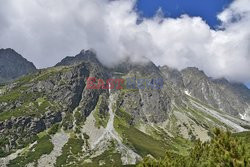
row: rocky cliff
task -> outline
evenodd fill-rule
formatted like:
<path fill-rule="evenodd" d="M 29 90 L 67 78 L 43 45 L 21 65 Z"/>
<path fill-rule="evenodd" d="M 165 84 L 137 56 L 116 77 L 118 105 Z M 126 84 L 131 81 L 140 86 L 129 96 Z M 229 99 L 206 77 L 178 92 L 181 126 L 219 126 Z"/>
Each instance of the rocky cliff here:
<path fill-rule="evenodd" d="M 82 51 L 77 56 L 65 58 L 54 67 L 44 69 L 23 77 L 16 81 L 0 87 L 0 155 L 5 158 L 0 159 L 1 166 L 92 166 L 109 165 L 118 166 L 136 163 L 146 156 L 158 158 L 164 156 L 166 150 L 170 150 L 175 153 L 185 154 L 192 145 L 192 141 L 198 139 L 205 141 L 210 139 L 212 129 L 216 127 L 234 132 L 248 131 L 250 125 L 248 121 L 250 92 L 244 85 L 237 83 L 231 83 L 224 79 L 214 79 L 207 77 L 205 73 L 196 68 L 189 68 L 179 71 L 166 66 L 158 67 L 149 61 L 138 63 L 127 60 L 112 68 L 104 67 L 97 59 L 94 52 L 89 51 Z M 88 77 L 96 77 L 97 79 L 120 78 L 124 79 L 123 89 L 87 89 L 86 84 Z M 158 78 L 162 79 L 162 86 L 156 89 L 150 87 Z M 134 88 L 128 88 L 130 82 L 134 84 Z M 128 79 L 135 79 L 133 83 Z"/>

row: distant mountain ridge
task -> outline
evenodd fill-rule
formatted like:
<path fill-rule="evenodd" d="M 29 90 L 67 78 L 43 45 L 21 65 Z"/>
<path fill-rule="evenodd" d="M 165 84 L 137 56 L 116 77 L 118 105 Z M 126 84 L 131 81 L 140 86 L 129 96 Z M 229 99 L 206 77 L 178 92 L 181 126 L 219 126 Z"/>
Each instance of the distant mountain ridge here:
<path fill-rule="evenodd" d="M 28 61 L 15 51 L 13 49 L 7 48 L 9 49 L 0 49 L 0 83 L 9 82 L 18 78 L 29 73 L 36 71 L 36 68 L 33 63 L 32 63 Z"/>

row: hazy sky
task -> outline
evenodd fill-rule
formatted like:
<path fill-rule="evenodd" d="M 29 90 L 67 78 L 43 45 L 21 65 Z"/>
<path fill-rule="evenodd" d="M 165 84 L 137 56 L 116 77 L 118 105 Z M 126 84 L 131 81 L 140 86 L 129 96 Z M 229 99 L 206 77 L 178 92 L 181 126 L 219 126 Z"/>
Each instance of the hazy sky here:
<path fill-rule="evenodd" d="M 205 19 L 196 14 L 192 15 L 187 12 L 183 11 L 187 15 L 176 16 L 172 18 L 164 13 L 164 7 L 158 10 L 153 17 L 142 17 L 140 9 L 136 9 L 136 0 L 117 0 L 115 1 L 105 0 L 9 0 L 0 0 L 0 48 L 12 48 L 34 63 L 38 68 L 52 66 L 66 56 L 71 56 L 75 55 L 83 49 L 93 48 L 97 53 L 100 60 L 106 65 L 111 66 L 127 56 L 140 60 L 141 57 L 146 56 L 158 65 L 168 65 L 180 69 L 190 66 L 195 66 L 205 71 L 209 76 L 216 77 L 225 77 L 231 80 L 245 82 L 250 82 L 250 1 L 248 0 L 235 0 L 223 10 L 217 14 L 217 21 L 221 23 L 219 27 L 218 26 L 211 28 L 214 23 L 209 21 L 208 25 Z"/>

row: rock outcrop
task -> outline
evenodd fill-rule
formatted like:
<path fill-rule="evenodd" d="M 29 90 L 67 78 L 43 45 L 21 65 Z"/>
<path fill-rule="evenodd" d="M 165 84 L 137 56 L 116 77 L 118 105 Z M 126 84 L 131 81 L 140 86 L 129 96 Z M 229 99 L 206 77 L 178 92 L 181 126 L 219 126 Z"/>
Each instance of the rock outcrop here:
<path fill-rule="evenodd" d="M 20 77 L 36 71 L 36 68 L 33 63 L 32 63 L 28 61 L 19 54 L 12 49 L 8 49 L 0 49 L 0 83 L 3 83 L 12 81 Z"/>

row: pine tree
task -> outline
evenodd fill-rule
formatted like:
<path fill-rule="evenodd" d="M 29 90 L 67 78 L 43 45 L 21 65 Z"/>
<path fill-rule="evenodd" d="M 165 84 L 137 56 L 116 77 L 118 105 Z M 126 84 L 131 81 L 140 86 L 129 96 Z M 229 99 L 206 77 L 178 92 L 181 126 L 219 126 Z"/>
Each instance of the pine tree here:
<path fill-rule="evenodd" d="M 191 150 L 189 155 L 185 157 L 171 152 L 167 152 L 164 159 L 157 160 L 153 160 L 147 157 L 142 163 L 137 166 L 142 167 L 250 167 L 250 155 L 246 151 L 246 143 L 239 139 L 235 137 L 229 132 L 224 132 L 219 129 L 215 129 L 213 133 L 213 138 L 208 142 L 203 143 L 199 140 L 195 142 L 195 146 Z"/>

